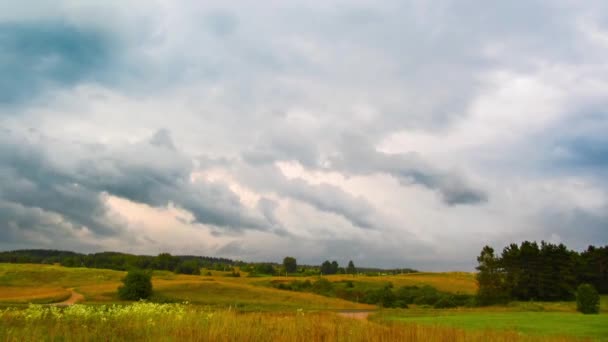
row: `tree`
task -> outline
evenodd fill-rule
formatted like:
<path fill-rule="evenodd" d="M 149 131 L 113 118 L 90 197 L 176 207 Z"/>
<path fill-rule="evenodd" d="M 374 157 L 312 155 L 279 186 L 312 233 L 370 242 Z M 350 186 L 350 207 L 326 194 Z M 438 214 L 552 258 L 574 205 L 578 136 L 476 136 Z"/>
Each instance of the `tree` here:
<path fill-rule="evenodd" d="M 254 271 L 255 274 L 268 275 L 273 275 L 277 272 L 276 271 L 272 264 L 266 263 L 262 263 L 260 264 L 256 264 Z"/>
<path fill-rule="evenodd" d="M 499 259 L 495 257 L 493 247 L 485 246 L 477 260 L 479 264 L 476 269 L 479 271 L 476 276 L 478 284 L 477 300 L 480 305 L 488 305 L 504 301 L 507 299 L 504 286 L 504 275 L 500 267 Z"/>
<path fill-rule="evenodd" d="M 138 300 L 145 299 L 149 298 L 152 294 L 152 288 L 151 277 L 150 273 L 146 272 L 142 270 L 131 270 L 122 281 L 124 285 L 118 288 L 118 292 L 119 298 L 125 300 Z"/>
<path fill-rule="evenodd" d="M 347 274 L 351 274 L 353 275 L 357 273 L 357 271 L 354 264 L 352 260 L 350 260 L 347 267 L 346 272 Z"/>
<path fill-rule="evenodd" d="M 328 275 L 326 274 L 331 274 L 331 265 L 330 261 L 326 260 L 321 264 L 320 269 L 321 274 Z"/>
<path fill-rule="evenodd" d="M 180 261 L 178 257 L 175 257 L 168 253 L 162 253 L 157 256 L 155 261 L 154 264 L 154 268 L 156 269 L 173 271 Z"/>
<path fill-rule="evenodd" d="M 285 257 L 283 261 L 283 265 L 286 273 L 295 273 L 297 270 L 297 262 L 295 258 L 293 257 L 288 257 L 290 256 L 286 257 Z"/>
<path fill-rule="evenodd" d="M 322 264 L 320 268 L 321 273 L 325 275 L 335 274 L 337 273 L 339 268 L 339 264 L 335 261 L 329 262 L 331 261 L 327 260 L 322 263 Z"/>
<path fill-rule="evenodd" d="M 174 269 L 175 273 L 185 274 L 196 275 L 200 275 L 200 266 L 198 261 L 194 259 L 190 260 L 188 260 L 184 261 L 177 265 L 178 266 Z"/>
<path fill-rule="evenodd" d="M 337 274 L 339 270 L 339 266 L 338 262 L 334 260 L 331 264 L 331 273 L 329 274 Z"/>
<path fill-rule="evenodd" d="M 577 310 L 585 314 L 599 314 L 600 297 L 596 289 L 592 285 L 588 284 L 581 284 L 577 289 L 576 297 L 577 305 Z"/>

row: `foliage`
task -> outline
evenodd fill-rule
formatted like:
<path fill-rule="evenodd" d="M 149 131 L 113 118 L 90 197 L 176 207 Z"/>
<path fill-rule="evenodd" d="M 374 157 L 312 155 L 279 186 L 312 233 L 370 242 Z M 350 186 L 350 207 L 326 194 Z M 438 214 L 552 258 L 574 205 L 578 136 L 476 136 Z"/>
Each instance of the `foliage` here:
<path fill-rule="evenodd" d="M 270 263 L 258 263 L 260 264 L 255 264 L 253 267 L 252 273 L 259 275 L 272 275 L 276 274 L 276 270 L 274 266 Z"/>
<path fill-rule="evenodd" d="M 138 300 L 145 299 L 149 298 L 152 294 L 152 287 L 151 276 L 148 272 L 141 270 L 133 270 L 128 272 L 126 276 L 123 280 L 123 286 L 119 287 L 118 292 L 119 298 L 126 300 Z"/>
<path fill-rule="evenodd" d="M 350 260 L 346 269 L 346 273 L 348 274 L 352 274 L 353 275 L 357 273 L 357 269 L 356 269 L 354 264 L 352 260 Z"/>
<path fill-rule="evenodd" d="M 285 257 L 283 261 L 283 266 L 286 273 L 295 273 L 297 270 L 297 262 L 295 258 L 293 257 L 288 257 L 290 256 L 286 257 Z"/>
<path fill-rule="evenodd" d="M 334 288 L 331 282 L 325 278 L 320 278 L 312 284 L 311 288 L 312 292 L 323 295 L 328 296 L 333 296 L 334 290 Z"/>
<path fill-rule="evenodd" d="M 595 287 L 599 293 L 608 294 L 608 245 L 603 247 L 598 247 L 590 246 L 580 255 L 580 259 L 578 263 L 579 275 L 579 283 L 589 283 Z"/>
<path fill-rule="evenodd" d="M 50 264 L 58 263 L 67 267 L 82 267 L 121 270 L 126 270 L 136 268 L 142 269 L 174 271 L 180 263 L 192 260 L 196 260 L 201 267 L 221 269 L 225 266 L 231 266 L 238 263 L 230 259 L 199 256 L 173 256 L 168 253 L 162 253 L 157 256 L 136 255 L 114 252 L 104 252 L 100 253 L 84 254 L 66 251 L 46 250 L 17 250 L 15 251 L 0 252 L 0 262 L 19 263 L 27 263 Z"/>
<path fill-rule="evenodd" d="M 445 308 L 453 308 L 458 306 L 456 302 L 453 298 L 452 296 L 444 295 L 437 300 L 433 306 L 433 307 L 438 309 Z"/>
<path fill-rule="evenodd" d="M 477 278 L 478 286 L 477 300 L 479 305 L 489 305 L 505 301 L 506 297 L 504 282 L 504 275 L 501 269 L 499 260 L 495 257 L 493 247 L 485 246 L 477 260 L 479 264 L 476 269 L 478 270 Z"/>
<path fill-rule="evenodd" d="M 576 298 L 577 306 L 577 310 L 585 314 L 598 314 L 600 307 L 600 298 L 598 293 L 596 289 L 592 285 L 588 284 L 581 284 L 577 289 Z"/>
<path fill-rule="evenodd" d="M 0 252 L 0 263 L 25 263 L 48 264 L 60 264 L 67 267 L 81 267 L 107 269 L 124 271 L 135 268 L 142 269 L 172 271 L 178 273 L 182 271 L 180 267 L 181 263 L 193 260 L 197 261 L 200 268 L 218 271 L 226 271 L 233 267 L 238 267 L 245 272 L 262 275 L 273 275 L 274 273 L 261 273 L 256 270 L 258 263 L 247 263 L 224 258 L 184 255 L 174 256 L 168 253 L 162 253 L 156 256 L 137 255 L 115 252 L 108 252 L 84 254 L 67 251 L 33 249 L 31 250 L 20 250 Z M 410 268 L 387 269 L 371 268 L 356 268 L 357 273 L 380 275 L 392 275 L 419 272 Z M 287 273 L 296 273 L 300 276 L 309 276 L 320 275 L 320 266 L 300 265 L 296 264 L 296 269 L 290 268 Z M 330 262 L 325 267 L 328 274 L 348 273 L 345 269 L 340 267 L 336 261 Z M 269 263 L 274 269 L 282 265 Z"/>
<path fill-rule="evenodd" d="M 490 252 L 491 248 L 486 246 L 478 259 L 480 304 L 488 304 L 501 301 L 505 299 L 554 301 L 574 299 L 576 286 L 583 283 L 590 283 L 601 293 L 608 293 L 608 246 L 598 248 L 591 246 L 581 254 L 568 249 L 564 244 L 556 245 L 542 241 L 539 245 L 535 242 L 525 241 L 519 245 L 511 244 L 503 249 L 502 253 L 499 257 Z"/>
<path fill-rule="evenodd" d="M 338 262 L 334 260 L 335 261 L 330 262 L 329 260 L 325 260 L 320 267 L 320 271 L 322 275 L 326 275 L 337 274 L 339 270 L 339 266 Z"/>
<path fill-rule="evenodd" d="M 181 274 L 200 275 L 200 265 L 198 261 L 194 259 L 190 259 L 192 260 L 188 260 L 180 262 L 175 269 L 175 273 Z"/>
<path fill-rule="evenodd" d="M 329 281 L 327 278 L 323 277 L 312 283 L 309 280 L 303 281 L 296 280 L 291 282 L 278 282 L 273 284 L 277 289 L 305 292 L 310 292 L 329 297 L 335 297 L 350 301 L 376 305 L 388 308 L 406 308 L 410 304 L 425 305 L 443 307 L 470 306 L 473 305 L 473 296 L 465 294 L 457 294 L 442 292 L 431 286 L 426 285 L 422 286 L 403 286 L 395 289 L 392 283 L 368 283 L 349 280 L 334 282 Z"/>

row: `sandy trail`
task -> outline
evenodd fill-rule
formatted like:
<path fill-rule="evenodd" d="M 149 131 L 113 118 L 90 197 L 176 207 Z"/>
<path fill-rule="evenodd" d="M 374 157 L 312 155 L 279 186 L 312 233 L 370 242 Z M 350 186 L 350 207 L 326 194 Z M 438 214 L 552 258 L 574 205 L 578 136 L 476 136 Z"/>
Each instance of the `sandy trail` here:
<path fill-rule="evenodd" d="M 54 303 L 54 305 L 65 306 L 67 306 L 75 304 L 84 300 L 84 296 L 81 294 L 74 291 L 74 289 L 68 289 L 71 293 L 70 297 L 62 302 Z"/>
<path fill-rule="evenodd" d="M 372 311 L 343 311 L 338 313 L 338 315 L 345 317 L 346 317 L 359 320 L 367 320 L 367 318 L 374 312 Z"/>

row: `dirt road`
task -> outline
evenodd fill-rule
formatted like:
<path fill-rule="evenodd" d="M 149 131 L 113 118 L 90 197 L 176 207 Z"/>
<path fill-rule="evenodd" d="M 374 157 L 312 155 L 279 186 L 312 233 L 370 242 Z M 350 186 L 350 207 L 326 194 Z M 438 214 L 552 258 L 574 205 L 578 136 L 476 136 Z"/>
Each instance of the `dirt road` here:
<path fill-rule="evenodd" d="M 372 311 L 343 311 L 338 313 L 338 315 L 359 320 L 367 320 L 367 318 L 374 312 Z"/>
<path fill-rule="evenodd" d="M 84 296 L 81 294 L 74 291 L 74 289 L 68 289 L 71 293 L 70 297 L 62 302 L 54 303 L 54 305 L 63 306 L 67 306 L 75 304 L 84 300 Z"/>

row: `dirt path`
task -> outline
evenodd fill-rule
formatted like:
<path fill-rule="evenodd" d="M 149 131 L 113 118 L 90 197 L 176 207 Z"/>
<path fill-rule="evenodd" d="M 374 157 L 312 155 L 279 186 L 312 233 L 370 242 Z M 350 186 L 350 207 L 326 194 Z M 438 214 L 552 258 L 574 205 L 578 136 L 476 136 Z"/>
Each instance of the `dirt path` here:
<path fill-rule="evenodd" d="M 68 289 L 71 293 L 70 297 L 62 302 L 54 303 L 54 305 L 65 306 L 67 306 L 75 304 L 84 300 L 84 296 L 81 294 L 74 291 L 74 289 Z"/>
<path fill-rule="evenodd" d="M 367 320 L 367 318 L 375 311 L 343 311 L 338 313 L 338 315 L 345 317 L 346 317 L 359 320 Z"/>

